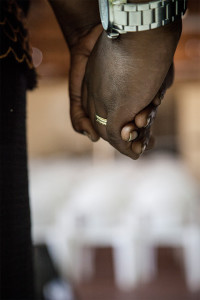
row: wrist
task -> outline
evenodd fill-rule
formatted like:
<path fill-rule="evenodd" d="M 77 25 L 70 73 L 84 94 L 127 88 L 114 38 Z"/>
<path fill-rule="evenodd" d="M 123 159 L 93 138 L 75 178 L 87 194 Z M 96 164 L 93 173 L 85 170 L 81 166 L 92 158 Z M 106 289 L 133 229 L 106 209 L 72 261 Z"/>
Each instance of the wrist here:
<path fill-rule="evenodd" d="M 152 42 L 154 38 L 159 37 L 164 39 L 165 38 L 168 36 L 176 36 L 176 39 L 179 40 L 182 32 L 182 20 L 181 18 L 177 20 L 164 26 L 159 27 L 151 30 L 142 31 L 134 32 L 129 32 L 125 34 L 121 34 L 120 37 L 120 39 L 125 39 L 127 38 L 131 40 L 132 39 L 144 37 L 142 38 L 148 38 L 148 39 L 152 38 Z"/>
<path fill-rule="evenodd" d="M 100 20 L 98 4 L 98 0 L 75 0 L 71 1 L 61 0 L 48 0 L 53 10 L 59 24 L 61 28 L 65 39 L 71 48 L 78 40 L 89 32 L 96 25 L 100 24 Z"/>
<path fill-rule="evenodd" d="M 101 19 L 103 27 L 108 33 L 108 37 L 112 38 L 116 38 L 120 35 L 131 32 L 150 31 L 162 27 L 167 27 L 167 25 L 175 22 L 181 20 L 182 15 L 185 13 L 187 6 L 187 0 L 165 0 L 167 1 L 159 0 L 155 1 L 137 0 L 99 0 L 100 8 Z"/>

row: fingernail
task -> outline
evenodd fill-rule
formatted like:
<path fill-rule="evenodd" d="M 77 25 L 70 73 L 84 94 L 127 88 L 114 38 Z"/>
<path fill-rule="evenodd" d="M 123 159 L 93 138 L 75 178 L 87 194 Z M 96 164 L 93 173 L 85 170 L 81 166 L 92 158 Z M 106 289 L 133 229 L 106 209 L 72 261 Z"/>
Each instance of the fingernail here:
<path fill-rule="evenodd" d="M 130 142 L 134 140 L 138 137 L 138 132 L 136 131 L 132 131 L 130 134 L 128 142 Z"/>
<path fill-rule="evenodd" d="M 91 136 L 88 132 L 84 131 L 83 130 L 83 135 L 87 136 L 92 142 L 92 137 Z"/>

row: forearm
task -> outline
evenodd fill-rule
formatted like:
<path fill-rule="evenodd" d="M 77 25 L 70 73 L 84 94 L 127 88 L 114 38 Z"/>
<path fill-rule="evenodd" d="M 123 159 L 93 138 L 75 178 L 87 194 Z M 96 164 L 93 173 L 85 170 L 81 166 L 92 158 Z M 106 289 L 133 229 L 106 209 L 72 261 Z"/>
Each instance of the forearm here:
<path fill-rule="evenodd" d="M 86 34 L 96 25 L 100 23 L 100 19 L 98 5 L 98 0 L 48 0 L 52 8 L 60 26 L 63 32 L 65 38 L 69 46 L 70 46 L 76 43 L 77 39 Z"/>

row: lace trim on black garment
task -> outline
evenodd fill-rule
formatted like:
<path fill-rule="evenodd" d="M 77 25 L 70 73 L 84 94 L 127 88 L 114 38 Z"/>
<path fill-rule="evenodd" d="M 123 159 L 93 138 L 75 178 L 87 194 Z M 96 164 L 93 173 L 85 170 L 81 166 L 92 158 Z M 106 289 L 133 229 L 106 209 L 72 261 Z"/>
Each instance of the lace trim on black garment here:
<path fill-rule="evenodd" d="M 0 59 L 4 59 L 10 55 L 12 55 L 18 63 L 26 63 L 29 69 L 33 69 L 34 67 L 32 62 L 31 49 L 30 51 L 28 32 L 26 26 L 26 20 L 23 12 L 21 8 L 17 5 L 16 1 L 12 0 L 8 0 L 6 1 L 1 1 L 0 31 L 1 44 L 0 51 Z"/>

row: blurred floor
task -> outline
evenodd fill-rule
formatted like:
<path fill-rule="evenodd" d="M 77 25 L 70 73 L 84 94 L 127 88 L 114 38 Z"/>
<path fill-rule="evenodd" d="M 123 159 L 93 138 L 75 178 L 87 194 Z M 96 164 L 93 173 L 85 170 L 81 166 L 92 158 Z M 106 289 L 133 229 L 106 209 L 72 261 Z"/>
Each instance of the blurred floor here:
<path fill-rule="evenodd" d="M 75 288 L 78 300 L 162 300 L 200 300 L 200 291 L 195 294 L 191 294 L 186 287 L 183 271 L 179 265 L 175 260 L 170 249 L 164 248 L 158 249 L 158 276 L 153 282 L 139 287 L 131 292 L 122 292 L 116 289 L 114 285 L 112 262 L 112 254 L 111 249 L 96 249 L 96 273 L 93 279 L 89 282 L 80 283 Z"/>
<path fill-rule="evenodd" d="M 50 281 L 55 278 L 59 276 L 58 275 L 55 269 L 49 256 L 47 248 L 43 245 L 38 245 L 34 247 L 34 259 L 35 263 L 34 266 L 35 272 L 35 280 L 36 300 L 43 300 L 43 286 Z"/>
<path fill-rule="evenodd" d="M 79 300 L 75 296 L 70 284 L 66 281 L 62 280 L 59 276 L 57 271 L 52 261 L 47 248 L 44 244 L 39 244 L 41 245 L 34 246 L 34 261 L 35 283 L 35 300 Z M 56 298 L 55 296 L 56 293 Z"/>

